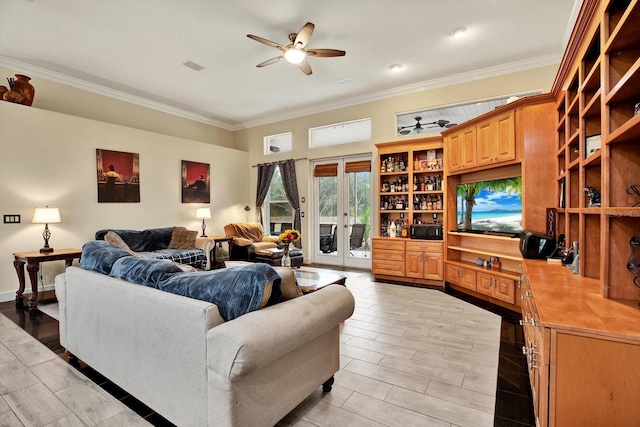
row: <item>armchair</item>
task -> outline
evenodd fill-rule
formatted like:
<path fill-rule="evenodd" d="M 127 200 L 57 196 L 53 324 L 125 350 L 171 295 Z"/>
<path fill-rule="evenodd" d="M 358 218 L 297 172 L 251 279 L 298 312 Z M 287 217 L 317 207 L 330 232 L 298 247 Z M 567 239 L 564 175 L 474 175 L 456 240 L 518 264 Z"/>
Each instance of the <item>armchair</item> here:
<path fill-rule="evenodd" d="M 265 235 L 262 225 L 256 221 L 249 223 L 231 223 L 224 226 L 225 236 L 233 238 L 230 244 L 230 260 L 238 260 L 255 262 L 255 256 L 257 251 L 273 248 L 277 248 L 278 236 Z"/>

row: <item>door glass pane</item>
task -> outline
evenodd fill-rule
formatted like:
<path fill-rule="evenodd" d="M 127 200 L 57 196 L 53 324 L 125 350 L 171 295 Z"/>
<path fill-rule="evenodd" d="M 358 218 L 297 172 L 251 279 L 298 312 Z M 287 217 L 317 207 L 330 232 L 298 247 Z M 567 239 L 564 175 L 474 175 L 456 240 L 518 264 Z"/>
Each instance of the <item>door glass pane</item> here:
<path fill-rule="evenodd" d="M 337 190 L 338 178 L 335 176 L 318 177 L 318 193 L 319 197 L 318 214 L 318 227 L 319 243 L 318 252 L 324 254 L 337 254 L 338 247 L 337 218 Z"/>
<path fill-rule="evenodd" d="M 293 216 L 293 209 L 287 200 L 284 189 L 280 172 L 279 167 L 276 167 L 269 189 L 267 200 L 268 206 L 268 210 L 267 214 L 269 222 L 269 234 L 273 235 L 280 234 L 281 231 L 292 228 Z"/>
<path fill-rule="evenodd" d="M 370 233 L 370 196 L 371 192 L 370 183 L 370 172 L 348 173 L 348 212 L 350 233 L 349 246 L 349 257 L 362 258 L 370 258 L 370 243 L 369 239 Z"/>

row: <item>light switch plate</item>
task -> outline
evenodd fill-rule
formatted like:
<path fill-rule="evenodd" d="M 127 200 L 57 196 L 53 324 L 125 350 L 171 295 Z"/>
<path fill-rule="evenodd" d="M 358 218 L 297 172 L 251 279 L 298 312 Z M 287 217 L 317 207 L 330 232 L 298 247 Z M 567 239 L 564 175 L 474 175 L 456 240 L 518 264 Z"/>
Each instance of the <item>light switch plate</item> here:
<path fill-rule="evenodd" d="M 7 224 L 17 224 L 21 222 L 21 220 L 20 215 L 16 214 L 5 214 L 4 216 L 3 214 L 4 223 Z"/>

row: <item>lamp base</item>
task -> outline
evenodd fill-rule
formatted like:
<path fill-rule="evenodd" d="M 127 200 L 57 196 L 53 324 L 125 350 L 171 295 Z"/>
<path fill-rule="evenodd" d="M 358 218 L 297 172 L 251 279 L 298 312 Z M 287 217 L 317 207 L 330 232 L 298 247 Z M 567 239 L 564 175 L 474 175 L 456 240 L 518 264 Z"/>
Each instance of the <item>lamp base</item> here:
<path fill-rule="evenodd" d="M 49 253 L 54 251 L 54 249 L 50 247 L 44 247 L 39 250 L 42 253 Z"/>

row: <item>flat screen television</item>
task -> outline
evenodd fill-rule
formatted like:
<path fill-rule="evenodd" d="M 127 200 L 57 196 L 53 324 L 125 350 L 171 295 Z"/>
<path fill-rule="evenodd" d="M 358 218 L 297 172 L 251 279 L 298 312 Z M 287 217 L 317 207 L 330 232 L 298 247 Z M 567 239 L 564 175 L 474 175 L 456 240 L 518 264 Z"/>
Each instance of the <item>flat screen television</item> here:
<path fill-rule="evenodd" d="M 457 200 L 456 204 L 457 218 L 457 231 L 503 235 L 507 235 L 515 237 L 520 235 L 522 231 L 522 176 L 461 184 L 457 185 Z"/>

